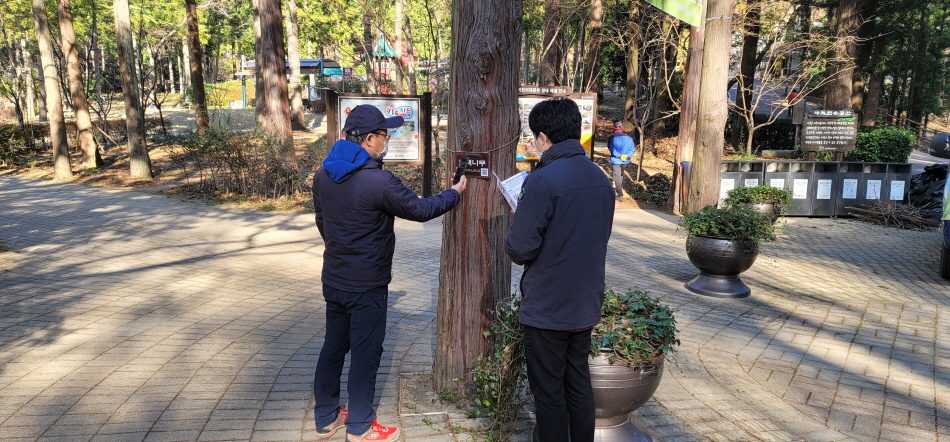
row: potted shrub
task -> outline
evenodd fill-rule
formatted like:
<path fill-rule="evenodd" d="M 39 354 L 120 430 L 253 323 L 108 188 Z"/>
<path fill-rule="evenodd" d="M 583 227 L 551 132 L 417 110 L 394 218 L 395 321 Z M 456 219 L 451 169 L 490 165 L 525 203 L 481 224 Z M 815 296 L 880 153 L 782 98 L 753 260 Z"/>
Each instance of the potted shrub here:
<path fill-rule="evenodd" d="M 590 366 L 591 378 L 594 394 L 597 440 L 604 441 L 653 441 L 648 432 L 637 426 L 629 415 L 653 396 L 661 379 L 666 355 L 672 352 L 679 342 L 676 338 L 676 325 L 671 309 L 641 290 L 622 293 L 606 290 L 601 322 L 592 329 Z"/>
<path fill-rule="evenodd" d="M 751 187 L 744 187 L 736 188 L 728 192 L 726 199 L 723 202 L 723 206 L 747 206 L 758 212 L 771 215 L 773 220 L 785 215 L 791 201 L 789 191 L 766 185 Z"/>
<path fill-rule="evenodd" d="M 709 296 L 729 298 L 740 298 L 750 296 L 752 290 L 739 279 L 739 274 L 751 267 L 758 254 L 761 241 L 774 241 L 777 226 L 770 217 L 764 217 L 759 213 L 748 207 L 729 205 L 721 208 L 706 206 L 702 210 L 684 215 L 681 223 L 687 234 L 686 250 L 691 263 L 700 270 L 700 274 L 685 284 L 687 289 L 695 293 Z"/>

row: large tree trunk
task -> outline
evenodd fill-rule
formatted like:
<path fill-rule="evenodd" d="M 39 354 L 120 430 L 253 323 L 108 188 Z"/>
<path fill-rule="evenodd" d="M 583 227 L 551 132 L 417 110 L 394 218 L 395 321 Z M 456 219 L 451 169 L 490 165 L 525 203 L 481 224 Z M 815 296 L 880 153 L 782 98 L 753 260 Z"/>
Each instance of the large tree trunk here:
<path fill-rule="evenodd" d="M 588 43 L 583 81 L 582 90 L 592 93 L 599 91 L 600 77 L 600 48 L 602 37 L 603 13 L 602 0 L 591 0 L 590 35 Z"/>
<path fill-rule="evenodd" d="M 477 356 L 486 354 L 492 345 L 483 335 L 492 322 L 492 308 L 510 295 L 511 264 L 502 247 L 510 220 L 510 209 L 491 180 L 470 179 L 462 204 L 444 216 L 442 256 L 440 268 L 434 380 L 435 391 L 456 390 L 453 380 L 462 377 L 469 378 Z M 459 152 L 489 152 L 490 166 L 501 178 L 515 173 L 515 140 L 519 133 L 518 103 L 516 99 L 519 84 L 517 71 L 521 26 L 521 1 L 515 0 L 453 1 L 451 87 L 448 150 Z"/>
<path fill-rule="evenodd" d="M 664 49 L 660 54 L 656 54 L 658 61 L 658 75 L 653 110 L 654 121 L 651 128 L 653 132 L 659 134 L 665 132 L 667 125 L 667 121 L 664 117 L 672 106 L 672 101 L 670 95 L 670 81 L 675 64 L 678 50 L 677 39 L 673 38 L 675 34 L 675 23 L 676 19 L 671 16 L 664 16 L 662 24 L 662 34 L 661 39 Z"/>
<path fill-rule="evenodd" d="M 411 23 L 409 15 L 406 15 L 404 22 L 404 26 L 406 38 L 406 44 L 408 45 L 405 50 L 406 54 L 408 81 L 409 86 L 408 90 L 410 95 L 417 95 L 417 85 L 416 60 L 413 48 L 414 48 Z"/>
<path fill-rule="evenodd" d="M 856 50 L 855 39 L 859 24 L 860 0 L 841 0 L 838 7 L 836 37 L 833 61 L 829 63 L 829 71 L 832 79 L 825 87 L 823 103 L 825 109 L 834 109 L 838 110 L 851 109 L 851 102 L 853 82 L 853 62 Z"/>
<path fill-rule="evenodd" d="M 734 0 L 711 0 L 707 3 L 709 20 L 706 29 L 697 126 L 688 200 L 686 206 L 686 212 L 700 211 L 705 205 L 715 205 L 719 199 L 720 168 L 724 139 L 723 132 L 727 114 L 727 97 L 722 90 L 728 74 L 729 56 L 732 28 L 732 21 L 728 19 L 733 16 Z"/>
<path fill-rule="evenodd" d="M 302 95 L 299 41 L 298 35 L 297 14 L 297 9 L 296 0 L 287 0 L 288 17 L 286 21 L 287 33 L 287 51 L 290 68 L 289 82 L 290 86 L 290 105 L 291 125 L 293 129 L 305 130 L 306 126 Z"/>
<path fill-rule="evenodd" d="M 753 99 L 755 72 L 759 61 L 757 57 L 759 36 L 761 30 L 760 9 L 761 5 L 759 0 L 753 0 L 747 6 L 747 11 L 745 16 L 744 30 L 739 80 L 736 93 L 736 105 L 739 113 L 735 115 L 734 121 L 741 124 L 735 124 L 733 145 L 741 141 L 746 141 L 746 154 L 751 154 L 751 126 L 755 124 L 753 118 L 755 111 Z M 739 127 L 745 127 L 745 140 L 743 140 L 739 131 Z"/>
<path fill-rule="evenodd" d="M 688 178 L 685 174 L 683 167 L 683 162 L 692 162 L 699 102 L 700 85 L 702 70 L 702 62 L 704 50 L 705 18 L 705 8 L 703 8 L 700 27 L 691 26 L 684 79 L 679 128 L 673 176 L 671 187 L 672 191 L 670 195 L 671 206 L 674 213 L 683 213 L 688 199 Z"/>
<path fill-rule="evenodd" d="M 70 92 L 76 117 L 77 135 L 82 153 L 80 166 L 84 168 L 94 168 L 103 166 L 103 162 L 96 144 L 89 110 L 87 97 L 82 79 L 82 69 L 79 62 L 79 56 L 75 41 L 76 40 L 71 9 L 69 0 L 57 0 L 59 25 L 61 34 L 62 47 L 65 58 Z"/>
<path fill-rule="evenodd" d="M 68 180 L 72 177 L 67 138 L 57 71 L 52 50 L 52 45 L 45 2 L 41 0 L 32 0 L 32 7 L 35 29 L 42 67 L 49 123 L 49 129 L 54 161 L 54 178 L 58 181 Z"/>
<path fill-rule="evenodd" d="M 206 100 L 203 63 L 201 63 L 202 57 L 202 50 L 199 33 L 196 0 L 185 0 L 187 27 L 187 50 L 184 54 L 184 64 L 188 66 L 190 73 L 190 81 L 195 108 L 196 125 L 199 132 L 210 128 L 210 122 Z"/>
<path fill-rule="evenodd" d="M 561 26 L 561 0 L 545 0 L 545 8 L 543 22 L 542 61 L 540 68 L 539 86 L 555 86 L 562 85 L 558 75 L 561 67 L 563 55 L 563 50 L 561 44 L 562 39 L 560 34 Z"/>
<path fill-rule="evenodd" d="M 858 38 L 856 45 L 855 68 L 852 81 L 852 107 L 858 115 L 863 115 L 865 104 L 865 90 L 868 84 L 871 68 L 872 52 L 876 35 L 874 16 L 878 5 L 878 0 L 865 0 L 865 7 L 861 13 L 860 22 L 858 30 Z"/>
<path fill-rule="evenodd" d="M 183 42 L 183 44 L 180 61 L 181 70 L 180 77 L 180 88 L 184 97 L 187 90 L 190 85 L 191 69 L 189 60 L 190 60 L 190 44 L 191 39 L 190 32 L 190 26 L 189 29 L 189 33 Z"/>
<path fill-rule="evenodd" d="M 258 122 L 266 134 L 281 142 L 282 155 L 286 158 L 294 158 L 292 143 L 293 136 L 290 120 L 289 100 L 287 93 L 286 60 L 282 27 L 280 0 L 254 0 L 254 7 L 258 15 L 260 26 L 260 36 L 256 45 L 259 49 L 259 56 L 257 61 L 258 77 L 263 84 L 258 88 L 262 95 L 257 96 L 256 110 Z"/>
<path fill-rule="evenodd" d="M 867 88 L 867 98 L 862 110 L 862 125 L 875 126 L 878 108 L 883 88 L 883 84 L 885 73 L 884 69 L 879 69 L 871 74 Z M 873 65 L 885 54 L 887 43 L 887 37 L 883 36 L 874 41 L 874 46 L 870 64 Z"/>
<path fill-rule="evenodd" d="M 116 37 L 123 90 L 126 118 L 128 144 L 130 153 L 130 173 L 133 178 L 142 179 L 152 179 L 151 165 L 145 137 L 144 112 L 141 101 L 142 97 L 137 80 L 135 54 L 133 49 L 132 32 L 128 0 L 114 0 L 114 13 L 116 28 Z"/>
<path fill-rule="evenodd" d="M 20 41 L 21 57 L 24 63 L 26 74 L 24 79 L 26 91 L 26 102 L 25 106 L 27 110 L 27 118 L 30 119 L 37 115 L 37 105 L 36 90 L 34 86 L 35 79 L 34 75 L 35 67 L 32 56 L 28 50 L 27 40 L 25 36 Z"/>

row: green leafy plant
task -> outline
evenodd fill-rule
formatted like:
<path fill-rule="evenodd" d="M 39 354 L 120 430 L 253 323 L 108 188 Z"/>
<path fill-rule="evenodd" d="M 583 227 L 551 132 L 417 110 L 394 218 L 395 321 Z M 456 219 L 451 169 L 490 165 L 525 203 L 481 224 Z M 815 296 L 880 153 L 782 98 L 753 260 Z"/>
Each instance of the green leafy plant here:
<path fill-rule="evenodd" d="M 860 129 L 856 139 L 855 149 L 847 154 L 846 161 L 906 163 L 916 144 L 916 137 L 912 131 L 890 126 L 867 126 Z"/>
<path fill-rule="evenodd" d="M 761 240 L 769 242 L 774 240 L 776 231 L 780 227 L 767 218 L 750 208 L 731 206 L 719 208 L 708 205 L 701 210 L 685 214 L 681 222 L 688 235 L 694 236 L 698 235 L 727 238 L 758 249 Z"/>
<path fill-rule="evenodd" d="M 472 377 L 474 386 L 475 416 L 485 417 L 489 418 L 488 433 L 510 434 L 512 430 L 511 424 L 515 421 L 522 404 L 522 400 L 526 385 L 526 373 L 523 342 L 523 328 L 519 320 L 520 297 L 512 296 L 509 300 L 498 304 L 494 312 L 495 320 L 491 326 L 491 332 L 485 332 L 485 338 L 493 341 L 493 352 L 487 356 L 479 356 L 472 371 Z"/>
<path fill-rule="evenodd" d="M 766 185 L 752 187 L 744 187 L 736 188 L 728 192 L 726 199 L 722 202 L 724 207 L 737 207 L 755 204 L 773 204 L 777 210 L 776 214 L 783 217 L 791 203 L 791 199 L 789 191 Z"/>
<path fill-rule="evenodd" d="M 621 294 L 609 289 L 605 293 L 601 322 L 593 328 L 591 339 L 591 351 L 595 356 L 600 354 L 604 348 L 613 351 L 609 357 L 611 364 L 619 360 L 631 366 L 652 366 L 658 364 L 662 357 L 672 352 L 680 343 L 676 336 L 676 323 L 671 309 L 643 291 L 629 291 Z"/>

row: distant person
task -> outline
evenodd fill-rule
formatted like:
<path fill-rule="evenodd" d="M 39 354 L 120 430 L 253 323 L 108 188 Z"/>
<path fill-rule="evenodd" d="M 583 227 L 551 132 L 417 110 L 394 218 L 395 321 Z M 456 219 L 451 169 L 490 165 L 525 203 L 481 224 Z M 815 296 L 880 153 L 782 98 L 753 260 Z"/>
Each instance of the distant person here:
<path fill-rule="evenodd" d="M 787 102 L 789 107 L 788 110 L 788 117 L 791 118 L 792 112 L 792 108 L 790 107 L 795 104 L 797 99 L 799 95 L 798 90 L 798 88 L 796 88 L 788 95 Z"/>
<path fill-rule="evenodd" d="M 375 106 L 358 105 L 349 112 L 343 130 L 346 138 L 334 144 L 314 177 L 313 192 L 316 224 L 325 243 L 322 274 L 322 291 L 326 304 L 326 331 L 316 368 L 314 382 L 314 413 L 317 438 L 330 438 L 341 428 L 346 427 L 345 442 L 381 441 L 390 442 L 400 439 L 400 429 L 377 424 L 374 406 L 377 373 L 383 349 L 388 303 L 388 285 L 392 279 L 392 260 L 395 246 L 394 217 L 423 222 L 442 215 L 458 205 L 468 182 L 464 176 L 452 188 L 430 198 L 420 199 L 390 172 L 381 168 L 382 161 L 388 150 L 389 130 L 402 127 L 403 117 L 386 118 Z M 346 353 L 352 354 L 347 383 L 349 408 L 340 405 L 341 377 Z"/>
<path fill-rule="evenodd" d="M 616 199 L 619 203 L 623 201 L 623 171 L 630 162 L 635 152 L 635 143 L 632 137 L 624 132 L 622 122 L 618 120 L 613 122 L 614 131 L 608 141 L 608 147 L 610 154 L 610 161 L 613 171 L 613 178 L 615 189 Z"/>
<path fill-rule="evenodd" d="M 606 250 L 611 231 L 615 203 L 610 181 L 588 157 L 579 140 L 581 135 L 581 116 L 575 102 L 566 98 L 554 98 L 537 103 L 529 113 L 529 124 L 540 158 L 537 168 L 526 177 L 505 243 L 505 250 L 514 263 L 525 266 L 520 286 L 522 295 L 519 319 L 524 327 L 524 345 L 529 385 L 534 397 L 536 415 L 535 440 L 546 442 L 590 442 L 594 441 L 595 413 L 588 361 L 592 327 L 600 321 L 604 293 Z"/>

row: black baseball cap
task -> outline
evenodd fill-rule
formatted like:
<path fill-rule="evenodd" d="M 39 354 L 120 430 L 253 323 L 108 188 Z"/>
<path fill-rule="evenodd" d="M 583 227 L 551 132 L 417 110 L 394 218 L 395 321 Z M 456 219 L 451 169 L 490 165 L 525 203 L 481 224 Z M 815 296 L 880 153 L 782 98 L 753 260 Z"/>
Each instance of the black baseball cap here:
<path fill-rule="evenodd" d="M 354 107 L 347 116 L 343 130 L 347 135 L 357 136 L 371 132 L 378 129 L 394 129 L 402 126 L 404 122 L 404 118 L 400 116 L 386 118 L 380 110 L 374 106 L 365 104 Z"/>

